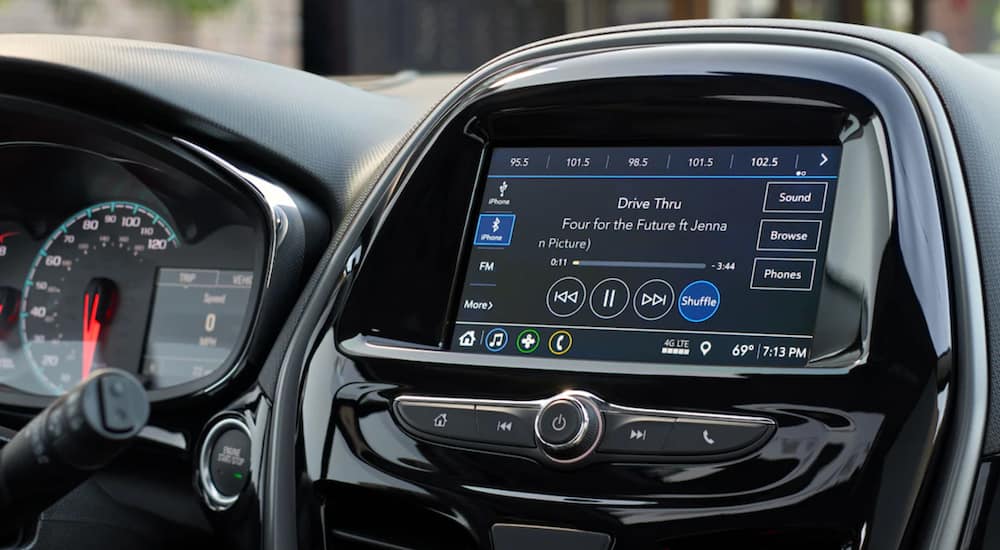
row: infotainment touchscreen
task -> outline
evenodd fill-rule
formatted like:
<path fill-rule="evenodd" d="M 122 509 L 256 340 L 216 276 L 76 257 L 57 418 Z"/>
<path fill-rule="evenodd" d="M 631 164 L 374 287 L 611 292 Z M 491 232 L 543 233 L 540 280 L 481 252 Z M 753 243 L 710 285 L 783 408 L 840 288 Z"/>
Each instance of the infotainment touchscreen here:
<path fill-rule="evenodd" d="M 533 357 L 694 364 L 802 366 L 810 359 L 840 162 L 839 146 L 496 148 L 491 153 L 479 203 L 467 233 L 469 251 L 450 346 L 453 351 Z"/>

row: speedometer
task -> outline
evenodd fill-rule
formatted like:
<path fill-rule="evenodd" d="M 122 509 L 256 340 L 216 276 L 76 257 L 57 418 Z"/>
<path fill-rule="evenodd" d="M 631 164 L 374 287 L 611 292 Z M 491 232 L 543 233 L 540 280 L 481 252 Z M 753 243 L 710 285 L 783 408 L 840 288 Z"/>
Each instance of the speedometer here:
<path fill-rule="evenodd" d="M 31 266 L 23 288 L 19 328 L 27 357 L 45 386 L 56 394 L 65 392 L 95 369 L 108 367 L 135 371 L 141 357 L 150 308 L 151 292 L 156 275 L 157 256 L 179 245 L 177 236 L 166 220 L 150 208 L 131 202 L 105 202 L 93 205 L 71 216 L 47 238 Z"/>

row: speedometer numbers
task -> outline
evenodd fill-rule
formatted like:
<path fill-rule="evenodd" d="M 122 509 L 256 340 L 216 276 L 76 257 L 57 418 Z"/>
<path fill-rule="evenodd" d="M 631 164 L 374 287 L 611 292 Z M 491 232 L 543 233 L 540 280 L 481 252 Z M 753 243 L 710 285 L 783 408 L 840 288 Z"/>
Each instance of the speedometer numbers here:
<path fill-rule="evenodd" d="M 156 257 L 179 245 L 175 232 L 161 216 L 147 207 L 132 202 L 107 202 L 94 205 L 71 216 L 50 235 L 33 261 L 22 291 L 19 327 L 27 358 L 47 388 L 54 393 L 62 393 L 98 368 L 111 367 L 135 371 L 140 360 L 158 261 Z"/>

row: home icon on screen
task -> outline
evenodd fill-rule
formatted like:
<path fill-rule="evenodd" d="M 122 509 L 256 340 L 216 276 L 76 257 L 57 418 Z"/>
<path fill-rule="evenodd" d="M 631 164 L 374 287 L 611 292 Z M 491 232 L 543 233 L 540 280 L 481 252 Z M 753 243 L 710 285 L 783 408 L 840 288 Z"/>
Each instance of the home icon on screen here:
<path fill-rule="evenodd" d="M 459 347 L 473 347 L 476 342 L 476 334 L 474 330 L 468 330 L 462 334 L 459 338 Z"/>

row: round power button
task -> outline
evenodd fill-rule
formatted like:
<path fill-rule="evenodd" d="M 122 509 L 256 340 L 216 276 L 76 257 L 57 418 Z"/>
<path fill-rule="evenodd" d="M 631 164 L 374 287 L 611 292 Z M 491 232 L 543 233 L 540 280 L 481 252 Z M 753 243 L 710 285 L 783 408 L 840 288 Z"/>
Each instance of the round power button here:
<path fill-rule="evenodd" d="M 568 465 L 581 461 L 593 452 L 603 432 L 601 412 L 595 400 L 581 392 L 569 391 L 551 398 L 541 408 L 535 419 L 535 434 L 541 449 L 546 457 L 556 464 Z"/>
<path fill-rule="evenodd" d="M 570 443 L 580 435 L 581 425 L 586 421 L 586 412 L 580 404 L 574 401 L 564 400 L 557 400 L 552 402 L 541 411 L 538 421 L 538 435 L 542 442 L 553 447 L 561 446 Z"/>

